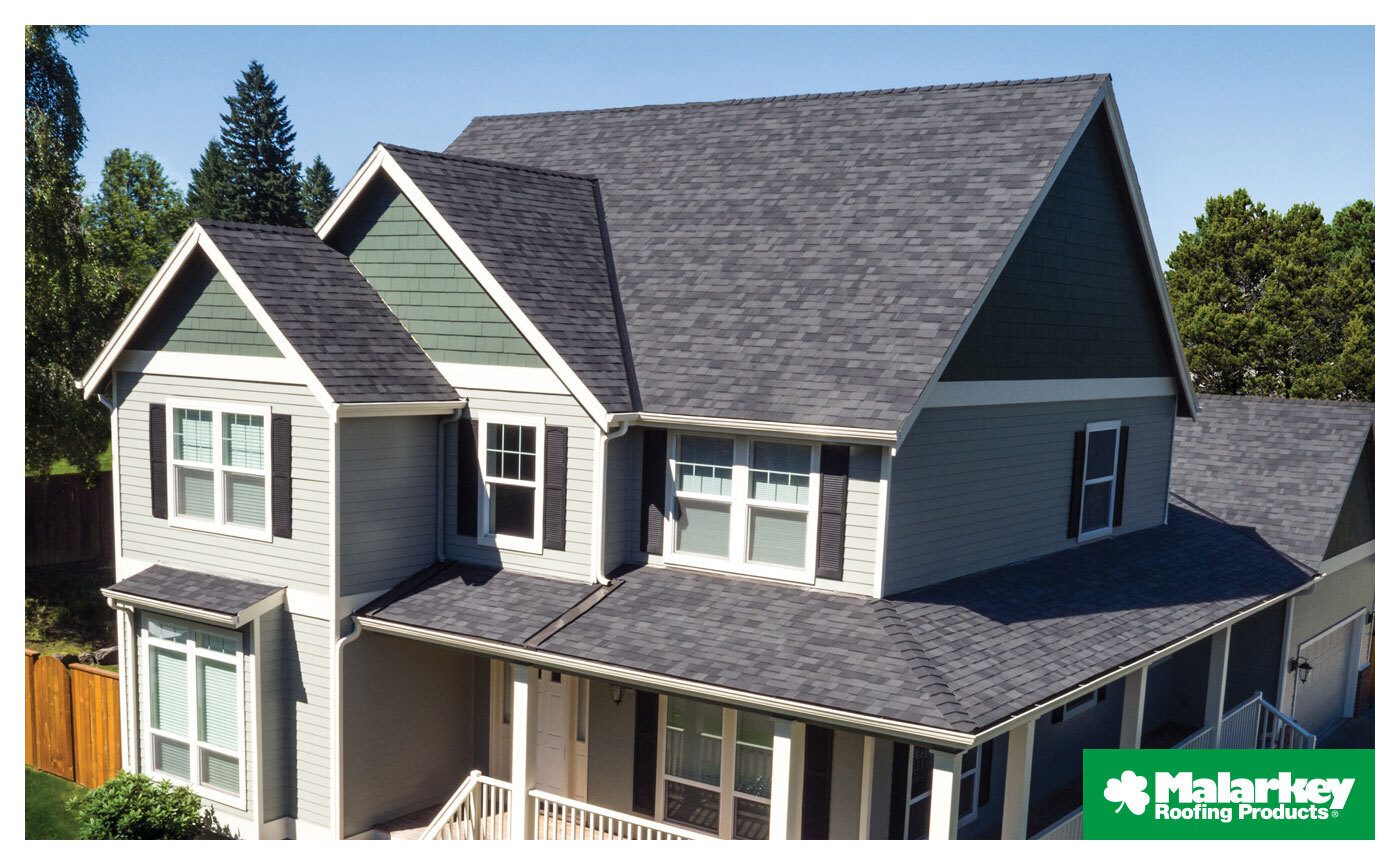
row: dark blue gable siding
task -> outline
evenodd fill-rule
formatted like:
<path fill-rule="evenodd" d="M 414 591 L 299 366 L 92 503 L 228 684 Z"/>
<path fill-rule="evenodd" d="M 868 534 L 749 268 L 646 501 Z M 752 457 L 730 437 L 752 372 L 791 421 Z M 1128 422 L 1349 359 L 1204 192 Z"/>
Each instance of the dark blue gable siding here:
<path fill-rule="evenodd" d="M 1108 124 L 1101 110 L 1084 134 L 974 320 L 941 379 L 953 381 L 1173 376 L 1171 353 L 1148 269 L 1150 265 L 1141 241 Z"/>

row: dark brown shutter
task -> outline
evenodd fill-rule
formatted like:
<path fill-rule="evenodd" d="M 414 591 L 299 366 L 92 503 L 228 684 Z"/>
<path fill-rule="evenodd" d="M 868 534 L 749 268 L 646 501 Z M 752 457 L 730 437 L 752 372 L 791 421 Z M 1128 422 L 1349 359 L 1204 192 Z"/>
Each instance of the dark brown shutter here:
<path fill-rule="evenodd" d="M 477 422 L 464 417 L 458 421 L 457 452 L 457 492 L 456 501 L 457 521 L 456 530 L 459 535 L 476 537 L 478 522 L 478 471 L 476 442 Z"/>
<path fill-rule="evenodd" d="M 891 840 L 903 840 L 905 836 L 905 821 L 907 808 L 909 761 L 909 746 L 904 743 L 895 742 L 893 748 L 890 794 L 889 799 L 890 809 L 887 838 Z"/>
<path fill-rule="evenodd" d="M 150 404 L 149 409 L 149 454 L 151 515 L 156 518 L 165 520 L 168 516 L 167 487 L 166 421 L 166 408 L 164 404 Z"/>
<path fill-rule="evenodd" d="M 271 418 L 271 436 L 272 532 L 274 537 L 292 538 L 292 429 L 291 416 L 283 414 L 273 414 Z"/>
<path fill-rule="evenodd" d="M 544 469 L 543 536 L 543 547 L 552 550 L 565 550 L 566 523 L 568 429 L 564 427 L 550 426 L 545 428 Z"/>
<path fill-rule="evenodd" d="M 979 809 L 987 806 L 990 802 L 993 777 L 992 769 L 994 749 L 994 743 L 998 740 L 991 740 L 981 745 L 978 755 L 979 762 L 978 769 L 980 776 L 977 801 Z"/>
<path fill-rule="evenodd" d="M 1086 434 L 1084 430 L 1079 430 L 1074 435 L 1073 470 L 1069 504 L 1067 538 L 1075 539 L 1079 536 L 1082 499 L 1084 466 L 1086 442 Z"/>
<path fill-rule="evenodd" d="M 638 690 L 636 696 L 633 765 L 633 811 L 655 818 L 656 794 L 657 734 L 659 719 L 659 699 L 656 693 Z"/>
<path fill-rule="evenodd" d="M 1115 500 L 1112 526 L 1122 526 L 1124 503 L 1124 495 L 1129 435 L 1129 427 L 1122 426 L 1119 433 L 1117 471 L 1114 496 Z"/>
<path fill-rule="evenodd" d="M 816 577 L 837 580 L 843 579 L 844 537 L 849 470 L 850 446 L 822 445 L 820 460 L 820 498 L 818 522 Z"/>
<path fill-rule="evenodd" d="M 643 430 L 642 485 L 640 532 L 640 547 L 642 552 L 657 555 L 662 554 L 667 464 L 666 446 L 667 434 L 663 429 L 648 428 Z"/>
<path fill-rule="evenodd" d="M 801 830 L 800 838 L 804 840 L 824 840 L 829 839 L 834 731 L 829 728 L 808 725 L 806 731 L 803 774 Z"/>

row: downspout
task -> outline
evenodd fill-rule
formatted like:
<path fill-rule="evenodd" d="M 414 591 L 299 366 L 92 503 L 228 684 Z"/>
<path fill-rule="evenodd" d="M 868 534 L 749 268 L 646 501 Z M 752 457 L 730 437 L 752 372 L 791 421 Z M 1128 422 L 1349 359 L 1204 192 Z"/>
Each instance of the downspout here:
<path fill-rule="evenodd" d="M 121 707 L 122 767 L 127 772 L 139 771 L 134 736 L 138 723 L 135 695 L 138 691 L 131 679 L 135 676 L 138 665 L 133 607 L 118 602 L 110 597 L 106 597 L 107 605 L 117 614 L 119 630 L 119 703 Z"/>
<path fill-rule="evenodd" d="M 604 546 L 606 542 L 607 502 L 607 450 L 608 442 L 621 437 L 629 431 L 632 420 L 622 420 L 620 428 L 609 432 L 602 432 L 598 440 L 598 447 L 595 457 L 594 479 L 597 491 L 595 498 L 597 508 L 593 521 L 595 532 L 593 547 L 594 581 L 606 586 L 611 582 L 604 573 L 605 565 Z"/>
<path fill-rule="evenodd" d="M 445 461 L 445 429 L 448 424 L 461 421 L 464 412 L 464 408 L 459 408 L 451 415 L 445 417 L 438 422 L 437 436 L 436 509 L 436 530 L 435 534 L 436 544 L 436 560 L 440 562 L 445 561 L 445 482 L 444 477 L 446 468 Z"/>

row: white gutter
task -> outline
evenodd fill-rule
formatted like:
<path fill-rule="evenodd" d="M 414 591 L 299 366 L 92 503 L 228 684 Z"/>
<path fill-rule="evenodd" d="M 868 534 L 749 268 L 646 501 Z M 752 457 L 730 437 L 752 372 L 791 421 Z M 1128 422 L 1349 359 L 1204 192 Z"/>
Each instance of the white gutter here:
<path fill-rule="evenodd" d="M 644 412 L 627 412 L 609 415 L 608 422 L 626 421 L 681 429 L 718 430 L 734 433 L 757 433 L 799 438 L 820 439 L 829 443 L 845 443 L 891 445 L 898 439 L 898 430 L 890 430 L 724 418 Z"/>
<path fill-rule="evenodd" d="M 623 420 L 619 428 L 610 432 L 600 431 L 597 440 L 594 471 L 594 517 L 592 521 L 593 536 L 592 541 L 592 553 L 594 581 L 607 586 L 611 582 L 604 573 L 606 557 L 605 553 L 607 512 L 606 507 L 607 463 L 607 443 L 627 434 L 631 424 L 631 420 Z"/>
<path fill-rule="evenodd" d="M 437 450 L 436 465 L 436 530 L 435 534 L 436 546 L 436 560 L 440 562 L 445 560 L 445 481 L 444 477 L 446 468 L 445 459 L 445 445 L 444 438 L 446 426 L 454 422 L 463 422 L 464 408 L 459 408 L 451 415 L 438 421 L 436 446 Z"/>

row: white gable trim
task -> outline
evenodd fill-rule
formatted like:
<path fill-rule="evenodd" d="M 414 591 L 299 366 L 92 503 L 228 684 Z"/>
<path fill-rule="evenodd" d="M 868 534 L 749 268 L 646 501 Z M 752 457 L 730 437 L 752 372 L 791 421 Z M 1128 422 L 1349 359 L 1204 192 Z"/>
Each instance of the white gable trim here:
<path fill-rule="evenodd" d="M 1170 396 L 1177 392 L 1178 382 L 1173 376 L 1158 377 L 977 381 L 936 382 L 926 407 L 955 407 L 985 405 L 1003 405 Z"/>
<path fill-rule="evenodd" d="M 328 411 L 335 405 L 334 401 L 201 226 L 197 222 L 189 228 L 92 365 L 79 382 L 85 398 L 91 397 L 99 385 L 111 371 L 142 324 L 157 306 L 191 254 L 197 249 L 207 256 L 283 356 L 282 374 L 294 377 L 296 382 L 307 386 Z"/>
<path fill-rule="evenodd" d="M 601 429 L 607 429 L 611 418 L 609 413 L 514 300 L 382 145 L 377 145 L 370 158 L 366 160 L 344 191 L 315 227 L 316 234 L 325 241 L 378 171 L 382 170 L 399 189 L 485 291 Z"/>
<path fill-rule="evenodd" d="M 302 384 L 303 377 L 296 365 L 280 357 L 248 356 L 162 350 L 156 351 L 129 349 L 121 353 L 114 366 L 116 371 L 173 376 L 287 384 Z"/>
<path fill-rule="evenodd" d="M 1146 253 L 1150 259 L 1149 266 L 1168 328 L 1178 375 L 1192 418 L 1196 413 L 1196 401 L 1171 310 L 1155 247 L 1147 224 L 1145 207 L 1142 202 L 1135 171 L 1128 156 L 1120 119 L 1112 95 L 1111 82 L 1105 81 L 1085 112 L 1078 126 L 1041 187 L 1022 221 L 983 286 L 978 297 L 942 357 L 936 369 L 900 428 L 897 443 L 902 444 L 923 410 L 931 404 L 933 393 L 947 367 L 1013 254 L 1018 247 L 1055 183 L 1101 106 L 1107 105 L 1107 114 Z"/>

